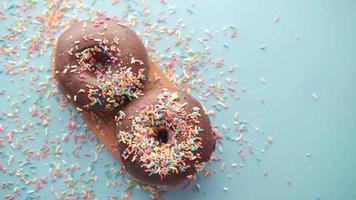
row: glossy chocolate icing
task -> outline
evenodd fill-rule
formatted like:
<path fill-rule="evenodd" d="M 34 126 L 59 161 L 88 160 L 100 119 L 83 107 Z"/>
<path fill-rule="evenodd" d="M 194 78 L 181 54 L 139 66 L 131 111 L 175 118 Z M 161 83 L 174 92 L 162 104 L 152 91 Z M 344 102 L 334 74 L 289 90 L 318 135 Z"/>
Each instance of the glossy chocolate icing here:
<path fill-rule="evenodd" d="M 59 84 L 59 86 L 65 95 L 78 110 L 93 111 L 103 118 L 98 121 L 104 120 L 111 121 L 115 117 L 111 114 L 118 108 L 129 117 L 134 117 L 140 112 L 143 106 L 157 103 L 157 95 L 163 91 L 163 88 L 154 89 L 142 88 L 146 82 L 149 68 L 147 54 L 144 46 L 141 41 L 134 32 L 116 20 L 110 19 L 101 19 L 94 21 L 83 21 L 73 25 L 61 35 L 58 41 L 55 53 L 55 77 Z M 202 148 L 198 149 L 194 154 L 199 154 L 198 159 L 186 161 L 188 168 L 183 172 L 173 173 L 163 177 L 157 174 L 149 175 L 142 167 L 138 160 L 134 161 L 120 157 L 119 159 L 130 175 L 146 184 L 155 185 L 165 188 L 175 186 L 183 182 L 184 180 L 191 179 L 203 164 L 209 160 L 211 155 L 215 148 L 215 137 L 208 117 L 199 102 L 185 92 L 171 88 L 168 92 L 177 92 L 182 102 L 187 102 L 185 109 L 190 110 L 197 106 L 201 115 L 199 122 L 199 127 L 203 130 L 200 135 L 202 142 Z M 107 68 L 113 71 L 117 71 L 126 67 L 130 67 L 131 71 L 136 74 L 143 69 L 146 79 L 140 79 L 142 85 L 137 86 L 132 83 L 126 83 L 128 86 L 133 85 L 133 89 L 143 89 L 144 95 L 137 98 L 128 99 L 123 95 L 115 95 L 114 98 L 121 100 L 114 104 L 108 102 L 101 96 L 97 96 L 101 103 L 89 104 L 93 102 L 88 97 L 88 85 L 98 88 L 98 75 L 95 70 L 100 69 Z M 89 61 L 94 61 L 95 67 L 91 66 L 80 71 L 80 73 L 72 72 L 70 66 L 76 65 L 80 62 L 86 62 Z M 127 131 L 131 129 L 130 122 L 127 117 L 115 127 L 115 136 L 122 130 Z M 172 141 L 164 137 L 166 131 L 157 130 L 158 135 L 156 139 L 162 142 L 170 142 Z M 111 54 L 115 54 L 118 61 L 112 63 L 106 51 L 113 46 L 115 47 Z M 78 60 L 77 53 L 87 52 L 91 53 L 91 57 Z M 127 146 L 121 143 L 117 145 L 120 156 Z M 107 115 L 102 111 L 110 111 Z M 169 133 L 171 136 L 175 133 Z"/>
<path fill-rule="evenodd" d="M 82 21 L 72 25 L 72 26 L 60 35 L 57 43 L 55 57 L 55 76 L 61 89 L 67 98 L 71 101 L 78 111 L 105 111 L 112 110 L 123 105 L 133 98 L 133 96 L 126 95 L 131 92 L 139 93 L 147 79 L 148 57 L 144 45 L 135 33 L 117 20 L 105 18 L 93 21 Z M 131 90 L 125 88 L 128 92 L 123 91 L 117 92 L 110 91 L 111 83 L 107 83 L 114 80 L 118 76 L 110 76 L 101 79 L 101 84 L 109 88 L 108 92 L 101 92 L 103 87 L 99 88 L 98 81 L 98 76 L 102 76 L 95 70 L 100 69 L 104 75 L 109 71 L 114 74 L 123 69 L 127 70 L 129 68 L 133 75 L 137 75 L 140 71 L 145 78 L 141 78 L 133 82 L 126 82 L 124 87 L 127 87 Z M 83 63 L 90 61 L 95 67 L 90 68 L 90 70 L 82 70 L 79 74 L 77 69 L 79 61 L 78 55 L 87 55 L 89 51 L 92 56 L 89 59 L 80 57 Z M 108 59 L 108 52 L 113 49 L 110 55 L 115 57 L 113 62 Z M 115 93 L 110 99 L 105 95 L 110 92 Z M 72 72 L 71 66 L 74 66 L 76 72 Z M 92 92 L 88 98 L 89 87 Z M 115 81 L 120 83 L 120 80 Z"/>
<path fill-rule="evenodd" d="M 178 185 L 188 179 L 191 179 L 203 164 L 209 160 L 211 155 L 215 148 L 215 135 L 212 129 L 209 118 L 199 102 L 187 93 L 176 89 L 167 89 L 170 93 L 176 92 L 178 94 L 180 103 L 186 103 L 183 109 L 190 113 L 194 107 L 198 107 L 200 116 L 199 121 L 199 126 L 202 130 L 199 136 L 202 142 L 202 147 L 193 153 L 199 157 L 199 158 L 193 161 L 187 161 L 187 165 L 189 166 L 185 172 L 173 173 L 167 175 L 162 178 L 159 174 L 150 174 L 142 167 L 142 163 L 137 159 L 132 161 L 133 156 L 132 155 L 124 160 L 123 153 L 129 145 L 118 141 L 118 149 L 122 163 L 129 174 L 142 182 L 153 185 L 171 187 Z M 125 131 L 129 132 L 131 129 L 132 123 L 131 119 L 139 114 L 145 105 L 154 105 L 158 103 L 157 96 L 161 93 L 166 90 L 165 88 L 159 88 L 145 91 L 145 95 L 129 103 L 130 104 L 122 109 L 123 113 L 125 113 L 126 117 L 118 122 L 118 124 L 115 129 L 116 138 L 120 137 L 120 131 Z M 173 140 L 165 138 L 165 133 L 159 135 L 160 130 L 157 130 L 158 136 L 154 139 L 160 140 L 160 142 L 170 142 Z M 176 133 L 169 133 L 171 138 L 176 136 L 179 144 L 179 137 L 174 135 Z M 161 127 L 159 129 L 163 129 L 166 127 Z"/>

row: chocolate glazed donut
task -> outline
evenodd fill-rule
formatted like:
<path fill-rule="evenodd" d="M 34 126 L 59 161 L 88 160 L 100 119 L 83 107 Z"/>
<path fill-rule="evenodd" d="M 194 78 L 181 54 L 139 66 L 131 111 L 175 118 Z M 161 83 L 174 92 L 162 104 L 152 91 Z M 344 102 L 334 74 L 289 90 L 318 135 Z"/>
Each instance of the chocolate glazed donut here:
<path fill-rule="evenodd" d="M 57 44 L 55 58 L 55 77 L 59 83 L 61 89 L 65 95 L 74 105 L 78 111 L 109 111 L 122 106 L 128 101 L 136 98 L 142 94 L 142 89 L 147 79 L 148 57 L 144 46 L 141 41 L 135 33 L 127 27 L 116 20 L 106 18 L 101 20 L 89 21 L 84 21 L 74 24 L 60 36 Z"/>
<path fill-rule="evenodd" d="M 122 164 L 130 175 L 142 182 L 147 184 L 168 188 L 178 185 L 186 180 L 190 180 L 195 177 L 196 172 L 201 170 L 206 162 L 210 160 L 210 157 L 215 148 L 215 135 L 213 131 L 208 117 L 200 103 L 187 93 L 176 89 L 159 88 L 151 90 L 145 92 L 145 95 L 133 101 L 120 112 L 122 114 L 117 116 L 117 125 L 115 129 L 117 140 L 118 150 L 120 154 Z"/>

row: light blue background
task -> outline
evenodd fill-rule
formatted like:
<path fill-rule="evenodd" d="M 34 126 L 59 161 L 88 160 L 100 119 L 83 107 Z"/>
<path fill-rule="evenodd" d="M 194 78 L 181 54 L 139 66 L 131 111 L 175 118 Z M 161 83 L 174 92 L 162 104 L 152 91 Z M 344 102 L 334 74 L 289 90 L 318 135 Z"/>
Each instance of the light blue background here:
<path fill-rule="evenodd" d="M 226 139 L 221 147 L 223 152 L 216 151 L 216 155 L 222 158 L 222 161 L 211 164 L 208 168 L 216 170 L 216 174 L 205 179 L 199 177 L 200 192 L 194 192 L 189 188 L 185 190 L 179 189 L 162 193 L 165 199 L 233 199 L 246 200 L 269 199 L 310 200 L 321 199 L 356 200 L 356 157 L 355 153 L 356 125 L 356 0 L 294 0 L 290 1 L 280 0 L 263 1 L 251 0 L 197 0 L 195 8 L 190 6 L 190 2 L 182 1 L 168 1 L 169 5 L 176 5 L 176 15 L 167 15 L 168 24 L 175 24 L 181 17 L 188 25 L 183 31 L 189 34 L 192 30 L 197 38 L 203 37 L 205 29 L 212 31 L 215 36 L 209 43 L 213 57 L 225 57 L 224 69 L 218 69 L 208 66 L 203 75 L 209 83 L 220 81 L 223 86 L 228 86 L 223 77 L 216 74 L 222 70 L 226 70 L 228 66 L 238 65 L 237 71 L 227 75 L 239 81 L 234 87 L 240 96 L 240 101 L 228 96 L 227 101 L 228 109 L 217 112 L 217 116 L 212 119 L 213 124 L 231 126 L 234 113 L 238 111 L 242 120 L 248 121 L 248 131 L 243 136 L 255 147 L 256 155 L 250 155 L 244 163 L 237 153 L 239 147 L 237 143 Z M 36 161 L 23 167 L 30 177 L 38 177 L 48 174 L 50 162 L 77 164 L 82 167 L 72 174 L 74 178 L 84 171 L 84 177 L 98 176 L 98 180 L 91 186 L 79 184 L 75 187 L 78 192 L 84 187 L 93 191 L 98 199 L 104 199 L 111 194 L 120 196 L 127 186 L 111 188 L 105 186 L 110 169 L 119 167 L 106 150 L 99 155 L 99 160 L 92 171 L 86 172 L 87 165 L 93 158 L 95 140 L 88 140 L 85 144 L 76 145 L 72 139 L 66 143 L 59 143 L 64 153 L 57 158 L 51 155 L 48 160 Z M 16 108 L 11 103 L 18 102 L 19 125 L 5 117 L 0 117 L 0 123 L 8 127 L 0 134 L 3 138 L 8 130 L 15 129 L 20 130 L 26 120 L 38 122 L 30 117 L 28 110 L 38 98 L 38 93 L 31 92 L 29 82 L 30 73 L 13 77 L 3 74 L 3 65 L 8 57 L 0 55 L 0 78 L 1 82 L 0 89 L 6 89 L 5 95 L 0 96 L 0 111 L 14 112 Z M 29 148 L 38 149 L 44 142 L 45 138 L 54 138 L 68 132 L 64 125 L 73 111 L 69 107 L 62 111 L 57 107 L 57 102 L 53 97 L 48 100 L 43 100 L 42 105 L 52 107 L 51 116 L 54 120 L 48 123 L 48 137 L 41 126 L 36 125 L 27 132 L 15 134 L 15 141 L 29 135 L 34 135 L 35 139 L 29 142 L 20 150 L 12 149 L 8 143 L 0 149 L 0 162 L 10 169 L 19 168 L 17 162 L 24 159 L 23 150 Z M 63 178 L 53 182 L 49 182 L 39 193 L 43 199 L 54 199 L 51 187 L 58 191 L 72 191 L 63 182 Z M 111 15 L 118 15 L 125 5 L 136 5 L 125 1 L 115 7 L 107 2 L 96 1 L 94 9 L 105 10 Z M 31 64 L 37 66 L 45 66 L 43 71 L 37 70 L 33 73 L 38 74 L 43 81 L 48 74 L 48 51 L 45 56 L 29 60 Z M 19 199 L 24 199 L 31 186 L 26 186 L 15 176 L 5 175 L 0 172 L 0 182 L 11 182 L 25 188 Z M 222 26 L 235 26 L 238 30 L 238 36 L 234 40 L 221 34 Z M 167 7 L 160 4 L 158 0 L 149 1 L 152 18 Z M 13 19 L 9 18 L 1 22 L 0 34 L 6 33 L 6 25 L 11 24 Z M 135 190 L 132 199 L 145 199 L 149 197 L 146 193 Z M 155 46 L 162 53 L 166 44 L 173 41 L 168 39 Z M 82 157 L 78 160 L 70 154 L 76 147 Z M 10 167 L 6 164 L 8 157 L 11 153 L 16 157 Z M 211 109 L 216 102 L 213 98 L 203 104 Z M 267 136 L 273 137 L 273 145 L 266 145 Z M 86 16 L 77 10 L 69 10 L 68 16 L 78 12 L 80 16 Z M 0 198 L 12 190 L 0 189 Z M 243 163 L 243 167 L 231 168 L 232 163 Z M 313 92 L 321 98 L 316 102 L 312 97 Z M 275 15 L 280 16 L 280 22 L 274 23 Z M 28 98 L 18 95 L 21 91 L 30 96 Z M 33 13 L 42 13 L 40 5 Z M 225 169 L 221 172 L 220 167 L 222 163 L 226 163 Z M 227 130 L 226 138 L 235 134 Z M 261 77 L 267 80 L 267 84 L 261 84 Z M 193 43 L 190 47 L 201 48 L 198 44 Z M 246 93 L 241 92 L 241 87 L 248 88 Z M 85 128 L 81 127 L 77 132 L 85 132 Z M 58 144 L 49 144 L 50 148 L 55 148 Z M 224 193 L 222 187 L 227 187 L 229 191 Z M 291 186 L 287 185 L 287 179 L 291 179 Z M 261 50 L 260 45 L 266 45 L 266 49 Z M 260 99 L 265 99 L 265 104 L 260 104 Z M 260 131 L 254 131 L 254 126 L 259 127 Z M 269 174 L 265 177 L 261 174 L 265 171 Z M 114 173 L 111 181 L 117 181 Z M 187 12 L 187 7 L 192 10 L 193 14 Z M 224 48 L 222 44 L 228 44 L 228 49 Z M 82 156 L 85 153 L 90 153 L 89 157 Z M 23 99 L 27 99 L 25 103 L 19 103 Z M 260 149 L 266 149 L 265 153 L 261 153 Z M 19 60 L 23 59 L 25 55 L 20 55 Z"/>

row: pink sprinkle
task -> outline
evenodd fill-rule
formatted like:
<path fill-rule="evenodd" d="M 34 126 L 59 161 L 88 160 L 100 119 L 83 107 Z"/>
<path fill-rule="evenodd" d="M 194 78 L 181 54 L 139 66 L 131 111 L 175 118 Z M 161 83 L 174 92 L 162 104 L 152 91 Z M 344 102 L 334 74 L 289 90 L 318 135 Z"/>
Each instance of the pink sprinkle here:
<path fill-rule="evenodd" d="M 68 135 L 64 135 L 62 139 L 63 142 L 67 142 L 69 140 L 69 136 Z"/>
<path fill-rule="evenodd" d="M 253 155 L 254 154 L 254 150 L 253 146 L 250 145 L 249 147 L 249 151 L 250 155 Z"/>
<path fill-rule="evenodd" d="M 244 152 L 245 148 L 243 147 L 241 147 L 238 152 L 239 155 L 240 153 L 240 155 Z"/>
<path fill-rule="evenodd" d="M 215 137 L 217 141 L 221 143 L 223 140 L 222 141 L 223 137 L 222 134 L 220 132 L 216 131 L 215 132 Z"/>
<path fill-rule="evenodd" d="M 35 190 L 34 188 L 35 192 L 37 192 L 44 187 L 41 186 L 43 185 L 38 184 L 35 188 Z"/>
<path fill-rule="evenodd" d="M 280 16 L 276 15 L 278 16 L 274 16 L 274 22 L 277 23 L 279 22 L 280 18 Z"/>
<path fill-rule="evenodd" d="M 48 182 L 48 181 L 47 177 L 41 177 L 41 181 L 43 184 L 47 184 Z"/>
<path fill-rule="evenodd" d="M 233 38 L 237 37 L 237 31 L 238 30 L 234 29 L 233 30 L 231 33 L 231 38 Z"/>
<path fill-rule="evenodd" d="M 76 128 L 76 120 L 74 119 L 67 124 L 68 129 L 73 130 Z"/>
<path fill-rule="evenodd" d="M 235 89 L 232 87 L 228 87 L 228 90 L 232 92 L 235 92 Z"/>
<path fill-rule="evenodd" d="M 15 196 L 11 195 L 6 195 L 5 198 L 5 200 L 14 200 L 15 198 Z"/>
<path fill-rule="evenodd" d="M 38 116 L 39 114 L 39 112 L 36 105 L 34 105 L 32 111 L 32 117 Z"/>

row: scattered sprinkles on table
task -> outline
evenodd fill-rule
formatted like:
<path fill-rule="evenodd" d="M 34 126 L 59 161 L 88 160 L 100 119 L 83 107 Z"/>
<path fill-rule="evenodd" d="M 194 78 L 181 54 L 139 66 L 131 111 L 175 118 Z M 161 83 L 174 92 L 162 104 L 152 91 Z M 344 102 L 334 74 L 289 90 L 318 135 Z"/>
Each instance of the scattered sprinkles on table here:
<path fill-rule="evenodd" d="M 248 90 L 235 78 L 239 68 L 235 65 L 228 65 L 223 56 L 208 46 L 217 34 L 225 36 L 222 46 L 227 52 L 234 48 L 228 45 L 231 39 L 238 40 L 240 30 L 233 25 L 225 25 L 218 30 L 202 29 L 203 36 L 197 37 L 189 28 L 188 19 L 179 18 L 179 12 L 173 4 L 160 0 L 165 9 L 158 13 L 150 11 L 150 7 L 146 1 L 112 1 L 114 8 L 121 8 L 122 12 L 107 13 L 96 9 L 97 1 L 92 1 L 89 5 L 79 1 L 57 0 L 40 1 L 32 0 L 18 3 L 9 1 L 0 4 L 0 21 L 3 25 L 1 31 L 7 30 L 0 37 L 0 77 L 14 86 L 11 90 L 0 87 L 0 99 L 5 106 L 0 108 L 0 176 L 7 178 L 0 181 L 1 198 L 8 200 L 23 198 L 33 199 L 44 198 L 50 192 L 52 199 L 96 199 L 95 185 L 103 183 L 108 188 L 107 199 L 128 199 L 134 190 L 142 190 L 149 193 L 151 199 L 161 199 L 160 193 L 130 180 L 120 168 L 119 164 L 108 154 L 73 109 L 66 107 L 66 101 L 56 88 L 50 70 L 49 56 L 59 34 L 70 25 L 80 19 L 96 18 L 112 14 L 139 32 L 153 61 L 160 64 L 161 68 L 177 86 L 188 91 L 205 103 L 208 113 L 212 118 L 222 116 L 226 110 L 230 109 L 231 101 L 239 101 Z M 265 139 L 261 130 L 256 131 L 260 135 L 250 136 L 249 128 L 253 122 L 243 120 L 244 116 L 236 112 L 233 116 L 226 116 L 224 124 L 214 124 L 219 150 L 211 160 L 218 163 L 220 170 L 213 163 L 204 170 L 202 178 L 208 178 L 218 173 L 221 177 L 228 167 L 240 171 L 250 156 L 260 162 L 262 154 L 269 148 L 264 145 Z M 102 77 L 102 91 L 90 88 L 91 94 L 102 92 L 109 87 L 104 80 L 110 78 L 127 81 L 134 81 L 145 77 L 131 73 L 129 67 L 118 73 L 99 70 L 97 76 Z M 88 61 L 96 52 L 111 49 L 109 44 L 103 44 L 80 54 L 72 54 L 88 65 L 69 67 L 67 72 L 89 70 L 93 67 Z M 231 160 L 224 160 L 224 143 L 232 143 L 237 156 Z M 146 168 L 153 173 L 174 173 L 174 168 L 155 172 L 156 166 Z M 185 11 L 194 16 L 196 4 L 186 6 Z M 190 188 L 196 191 L 205 191 L 204 186 L 198 183 Z M 195 141 L 186 148 L 190 149 L 199 148 L 199 142 Z M 126 89 L 117 84 L 114 92 L 121 92 Z M 94 95 L 89 95 L 93 103 L 99 103 Z M 193 136 L 199 133 L 198 129 L 192 129 Z M 219 187 L 228 192 L 228 185 Z M 174 19 L 173 25 L 166 22 L 169 19 Z M 265 45 L 261 45 L 261 50 L 267 49 Z M 171 159 L 178 164 L 182 163 L 173 158 Z M 162 48 L 162 40 L 167 41 Z M 218 81 L 217 76 L 224 77 Z M 131 93 L 133 97 L 139 93 Z M 53 127 L 63 127 L 58 130 Z M 143 159 L 146 164 L 149 159 Z M 97 169 L 104 168 L 104 172 Z M 261 141 L 258 145 L 256 139 Z"/>

